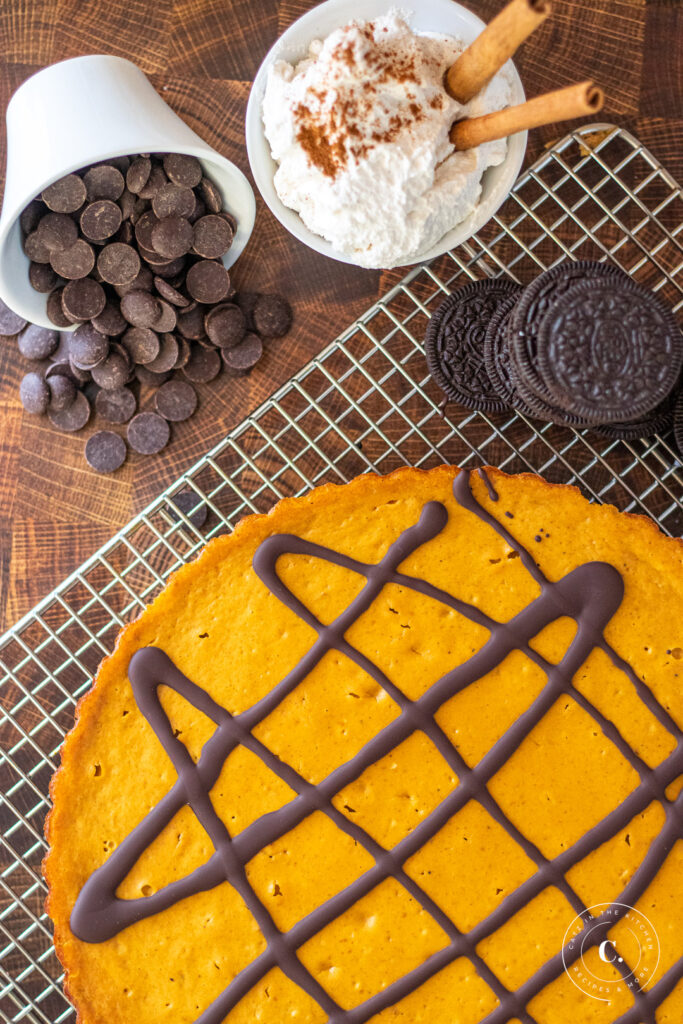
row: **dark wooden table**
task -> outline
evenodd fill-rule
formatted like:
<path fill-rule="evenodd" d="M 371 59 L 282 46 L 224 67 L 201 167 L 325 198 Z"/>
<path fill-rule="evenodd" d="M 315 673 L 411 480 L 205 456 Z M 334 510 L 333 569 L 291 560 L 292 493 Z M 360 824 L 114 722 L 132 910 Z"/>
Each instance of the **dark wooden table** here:
<path fill-rule="evenodd" d="M 0 348 L 0 623 L 8 627 L 259 403 L 389 287 L 397 275 L 359 270 L 319 257 L 289 237 L 259 199 L 255 232 L 233 275 L 238 286 L 284 291 L 295 305 L 296 326 L 284 341 L 274 345 L 250 377 L 236 381 L 223 378 L 201 388 L 201 410 L 192 420 L 176 427 L 170 448 L 155 458 L 132 457 L 114 477 L 99 477 L 83 462 L 83 436 L 58 435 L 45 421 L 23 414 L 16 391 L 25 367 L 12 341 Z M 50 0 L 6 0 L 0 7 L 0 96 L 3 107 L 22 80 L 48 63 L 87 53 L 112 53 L 137 61 L 169 104 L 201 135 L 249 174 L 243 138 L 243 121 L 251 81 L 262 58 L 280 32 L 313 4 L 310 0 Z M 608 95 L 604 118 L 634 130 L 680 181 L 683 171 L 683 0 L 554 0 L 555 14 L 519 52 L 517 62 L 529 96 L 588 77 L 600 81 Z M 528 161 L 565 129 L 550 127 L 532 136 Z M 487 21 L 501 8 L 503 0 L 464 0 Z"/>

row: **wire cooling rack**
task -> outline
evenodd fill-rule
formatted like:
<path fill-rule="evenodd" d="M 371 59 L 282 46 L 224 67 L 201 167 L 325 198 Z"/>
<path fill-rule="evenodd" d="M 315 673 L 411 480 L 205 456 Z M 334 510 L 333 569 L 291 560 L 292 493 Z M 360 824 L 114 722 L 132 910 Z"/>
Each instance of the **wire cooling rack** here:
<path fill-rule="evenodd" d="M 577 484 L 589 498 L 653 517 L 665 533 L 678 534 L 683 526 L 682 469 L 669 438 L 659 437 L 631 442 L 611 441 L 594 434 L 531 421 L 517 414 L 472 414 L 456 406 L 442 407 L 441 394 L 428 376 L 421 344 L 428 318 L 447 292 L 468 280 L 505 274 L 525 284 L 543 270 L 566 259 L 610 259 L 663 296 L 679 312 L 683 307 L 683 197 L 678 184 L 634 136 L 613 126 L 598 123 L 573 133 L 551 148 L 520 180 L 497 216 L 471 241 L 428 265 L 416 267 L 349 328 L 0 639 L 0 1019 L 58 1024 L 75 1016 L 61 989 L 61 970 L 54 953 L 40 865 L 44 853 L 43 820 L 49 805 L 48 787 L 64 734 L 72 726 L 75 703 L 88 687 L 102 657 L 111 652 L 118 629 L 143 609 L 180 565 L 193 558 L 208 538 L 230 529 L 245 513 L 267 511 L 280 497 L 303 493 L 324 481 L 344 481 L 366 471 L 387 472 L 403 464 L 427 467 L 446 461 L 468 467 L 489 463 L 510 471 L 535 471 L 552 481 Z"/>

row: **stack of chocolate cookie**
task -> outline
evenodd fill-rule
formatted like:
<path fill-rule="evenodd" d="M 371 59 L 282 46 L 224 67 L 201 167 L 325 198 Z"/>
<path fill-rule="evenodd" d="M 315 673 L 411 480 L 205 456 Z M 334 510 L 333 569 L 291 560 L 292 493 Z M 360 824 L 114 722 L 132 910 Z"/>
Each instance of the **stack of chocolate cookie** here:
<path fill-rule="evenodd" d="M 504 278 L 470 282 L 444 300 L 431 319 L 424 342 L 430 372 L 449 398 L 471 409 L 492 413 L 512 408 L 525 415 L 577 428 L 589 427 L 610 438 L 628 439 L 666 432 L 672 427 L 677 397 L 680 393 L 683 358 L 683 337 L 672 311 L 656 296 L 613 265 L 584 261 L 564 264 L 540 275 L 526 288 Z"/>
<path fill-rule="evenodd" d="M 20 218 L 32 286 L 47 295 L 47 311 L 55 330 L 29 325 L 5 306 L 0 311 L 0 334 L 17 334 L 20 352 L 36 366 L 23 378 L 20 391 L 22 403 L 28 412 L 48 415 L 55 428 L 79 431 L 90 419 L 91 403 L 101 418 L 112 425 L 128 423 L 127 442 L 134 450 L 147 455 L 160 450 L 170 441 L 170 423 L 189 418 L 199 404 L 193 385 L 213 380 L 223 369 L 232 376 L 244 375 L 261 359 L 264 340 L 282 337 L 291 327 L 292 309 L 281 296 L 254 292 L 236 292 L 221 258 L 233 242 L 236 220 L 224 209 L 221 194 L 194 157 L 174 153 L 118 157 L 67 176 L 49 186 L 23 212 Z M 91 437 L 85 450 L 91 466 L 106 473 L 114 470 L 126 459 L 127 445 L 115 432 L 106 430 Z M 157 388 L 154 410 L 136 414 L 139 386 Z M 78 324 L 74 332 L 57 331 Z"/>

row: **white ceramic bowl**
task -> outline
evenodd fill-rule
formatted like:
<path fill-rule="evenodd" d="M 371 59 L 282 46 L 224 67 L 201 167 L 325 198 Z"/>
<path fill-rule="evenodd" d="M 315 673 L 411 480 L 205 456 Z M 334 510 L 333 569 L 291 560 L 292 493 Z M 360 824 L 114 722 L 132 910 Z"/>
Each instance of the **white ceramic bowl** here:
<path fill-rule="evenodd" d="M 396 0 L 326 0 L 302 16 L 287 29 L 267 54 L 253 83 L 246 114 L 246 140 L 251 169 L 258 188 L 271 211 L 289 232 L 312 249 L 342 262 L 353 263 L 352 259 L 338 251 L 327 241 L 307 228 L 298 213 L 285 206 L 277 195 L 273 181 L 277 166 L 273 159 L 264 133 L 261 112 L 268 69 L 277 58 L 296 63 L 306 55 L 310 44 L 315 38 L 325 38 L 330 32 L 354 19 L 370 19 L 396 8 Z M 490 219 L 505 199 L 517 178 L 523 162 L 528 134 L 523 132 L 509 138 L 507 155 L 503 163 L 486 171 L 482 180 L 482 195 L 476 208 L 468 218 L 455 226 L 432 248 L 410 262 L 419 263 L 438 256 L 464 242 Z M 420 0 L 412 13 L 411 25 L 418 31 L 443 33 L 459 37 L 469 44 L 479 35 L 485 26 L 481 19 L 453 0 Z M 514 68 L 512 104 L 524 103 L 525 95 L 518 72 Z"/>
<path fill-rule="evenodd" d="M 201 139 L 166 104 L 137 65 L 116 56 L 92 55 L 57 63 L 33 75 L 16 91 L 7 108 L 8 159 L 5 191 L 0 222 L 0 296 L 16 313 L 41 326 L 54 327 L 46 313 L 46 296 L 32 289 L 28 277 L 29 262 L 24 252 L 18 218 L 27 203 L 52 182 L 77 169 L 115 156 L 145 152 L 177 152 L 196 156 L 221 193 L 226 209 L 234 215 L 238 225 L 234 241 L 223 262 L 229 268 L 244 249 L 252 231 L 255 217 L 255 200 L 250 184 L 240 170 Z"/>

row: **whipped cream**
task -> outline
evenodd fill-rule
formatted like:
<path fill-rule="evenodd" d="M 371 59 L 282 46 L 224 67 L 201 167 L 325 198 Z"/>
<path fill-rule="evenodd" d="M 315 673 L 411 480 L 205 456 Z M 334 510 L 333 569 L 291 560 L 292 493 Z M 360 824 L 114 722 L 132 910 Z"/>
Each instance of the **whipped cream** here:
<path fill-rule="evenodd" d="M 504 67 L 481 93 L 465 106 L 450 98 L 443 87 L 444 73 L 465 47 L 460 38 L 412 31 L 407 13 L 395 10 L 371 21 L 354 21 L 311 44 L 308 57 L 294 65 L 279 59 L 269 69 L 262 110 L 265 134 L 278 167 L 273 182 L 282 203 L 298 212 L 306 226 L 358 265 L 371 268 L 388 268 L 410 262 L 436 244 L 446 232 L 469 216 L 480 198 L 482 175 L 487 168 L 502 163 L 508 148 L 504 139 L 464 152 L 456 152 L 447 135 L 454 120 L 500 109 L 510 104 L 512 85 L 510 65 Z"/>

